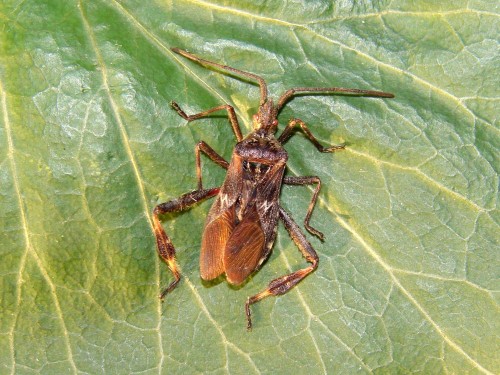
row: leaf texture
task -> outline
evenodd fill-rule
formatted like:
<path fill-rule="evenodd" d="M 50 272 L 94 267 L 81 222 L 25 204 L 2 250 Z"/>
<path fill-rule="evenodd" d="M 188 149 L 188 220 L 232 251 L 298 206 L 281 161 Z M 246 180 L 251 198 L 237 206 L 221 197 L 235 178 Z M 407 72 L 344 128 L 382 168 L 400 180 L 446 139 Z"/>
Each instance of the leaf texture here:
<path fill-rule="evenodd" d="M 0 373 L 61 374 L 74 373 L 211 374 L 499 373 L 499 247 L 498 180 L 500 136 L 498 127 L 499 47 L 499 5 L 489 1 L 458 2 L 260 1 L 107 1 L 5 0 L 0 6 L 3 21 L 0 46 L 0 291 Z M 285 145 L 289 153 L 288 176 L 319 175 L 323 189 L 310 224 L 325 234 L 324 243 L 306 234 L 320 256 L 319 268 L 289 294 L 253 305 L 254 331 L 246 334 L 244 308 L 247 297 L 264 289 L 270 280 L 305 266 L 305 262 L 281 225 L 273 253 L 262 269 L 241 287 L 202 283 L 197 269 L 202 230 L 210 202 L 165 219 L 164 226 L 175 244 L 184 279 L 162 304 L 156 296 L 172 277 L 156 254 L 150 214 L 155 205 L 196 188 L 194 145 L 203 139 L 229 161 L 235 139 L 224 113 L 188 124 L 168 106 L 174 99 L 189 115 L 226 102 L 235 106 L 244 133 L 251 131 L 251 117 L 258 105 L 258 87 L 199 66 L 169 51 L 178 46 L 202 57 L 263 76 L 274 98 L 293 86 L 338 86 L 394 92 L 395 100 L 334 96 L 296 97 L 280 114 L 280 130 L 293 117 L 301 118 L 324 145 L 347 143 L 346 151 L 321 155 L 299 132 Z M 313 189 L 291 186 L 283 188 L 281 203 L 301 226 Z M 203 159 L 203 185 L 216 187 L 224 179 L 224 170 Z"/>

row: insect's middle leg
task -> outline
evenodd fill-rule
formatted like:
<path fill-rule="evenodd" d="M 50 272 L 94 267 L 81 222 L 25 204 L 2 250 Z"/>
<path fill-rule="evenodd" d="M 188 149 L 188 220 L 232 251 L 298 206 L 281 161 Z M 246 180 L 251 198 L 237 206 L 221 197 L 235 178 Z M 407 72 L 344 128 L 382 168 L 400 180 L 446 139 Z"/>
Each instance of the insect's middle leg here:
<path fill-rule="evenodd" d="M 323 147 L 310 131 L 307 126 L 302 120 L 298 119 L 292 119 L 277 140 L 282 144 L 288 140 L 292 135 L 294 129 L 298 124 L 306 136 L 314 145 L 320 152 L 332 152 L 344 149 L 346 145 L 340 144 L 342 145 L 335 145 L 328 147 Z"/>
<path fill-rule="evenodd" d="M 316 235 L 322 242 L 324 239 L 323 233 L 312 227 L 309 223 L 310 219 L 318 197 L 319 192 L 321 188 L 321 181 L 319 177 L 315 176 L 303 176 L 295 177 L 291 176 L 287 176 L 283 179 L 284 184 L 291 185 L 308 185 L 317 184 L 315 189 L 309 205 L 308 210 L 304 222 L 305 227 L 311 234 Z"/>
<path fill-rule="evenodd" d="M 164 230 L 159 219 L 159 215 L 175 212 L 183 211 L 189 208 L 195 204 L 201 201 L 214 196 L 218 194 L 220 189 L 219 187 L 215 188 L 202 190 L 196 190 L 189 193 L 185 194 L 178 198 L 158 205 L 153 209 L 153 225 L 157 244 L 158 252 L 161 258 L 166 262 L 174 277 L 174 279 L 166 289 L 161 293 L 160 298 L 163 299 L 165 295 L 175 288 L 180 279 L 180 274 L 175 257 L 175 249 L 170 239 Z"/>
<path fill-rule="evenodd" d="M 202 188 L 202 181 L 201 160 L 200 153 L 202 152 L 210 158 L 214 162 L 223 168 L 227 170 L 229 165 L 229 163 L 206 143 L 203 141 L 199 141 L 195 147 L 196 165 L 196 171 L 198 183 L 198 189 L 201 190 Z"/>
<path fill-rule="evenodd" d="M 283 208 L 279 207 L 279 215 L 291 237 L 305 258 L 311 265 L 305 268 L 272 280 L 269 284 L 267 289 L 253 296 L 249 297 L 246 303 L 245 308 L 247 319 L 247 329 L 250 331 L 252 327 L 250 305 L 251 305 L 269 296 L 276 296 L 284 294 L 287 292 L 317 268 L 319 260 L 317 254 L 302 232 L 299 227 L 287 212 Z"/>

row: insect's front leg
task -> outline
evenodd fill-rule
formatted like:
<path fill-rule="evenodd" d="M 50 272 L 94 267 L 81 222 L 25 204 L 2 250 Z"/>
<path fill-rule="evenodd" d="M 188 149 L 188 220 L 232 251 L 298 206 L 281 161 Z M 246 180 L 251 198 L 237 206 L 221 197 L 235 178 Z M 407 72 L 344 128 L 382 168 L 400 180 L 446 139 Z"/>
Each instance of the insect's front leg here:
<path fill-rule="evenodd" d="M 192 115 L 187 115 L 180 107 L 176 102 L 171 102 L 172 108 L 183 118 L 187 121 L 191 121 L 205 117 L 214 112 L 222 110 L 226 110 L 228 113 L 228 117 L 238 142 L 240 142 L 243 138 L 237 117 L 233 107 L 227 104 L 218 106 L 196 114 Z"/>
<path fill-rule="evenodd" d="M 166 262 L 174 277 L 174 279 L 164 291 L 160 294 L 160 299 L 163 299 L 165 295 L 175 288 L 180 279 L 180 274 L 175 257 L 175 249 L 170 239 L 164 230 L 159 219 L 159 215 L 174 212 L 184 211 L 199 202 L 216 195 L 219 193 L 220 187 L 203 190 L 202 189 L 193 191 L 189 193 L 185 194 L 178 198 L 158 205 L 153 209 L 153 225 L 157 244 L 158 252 L 161 258 Z"/>
<path fill-rule="evenodd" d="M 309 205 L 308 210 L 304 222 L 305 227 L 311 234 L 316 235 L 322 242 L 324 239 L 323 233 L 310 226 L 309 222 L 314 208 L 316 203 L 319 192 L 321 188 L 321 181 L 319 177 L 315 176 L 303 176 L 295 177 L 291 176 L 287 176 L 283 179 L 284 184 L 291 185 L 308 185 L 317 184 L 315 189 Z"/>
<path fill-rule="evenodd" d="M 272 280 L 269 284 L 267 289 L 253 296 L 249 297 L 246 303 L 245 308 L 247 319 L 247 329 L 251 330 L 252 327 L 250 305 L 251 305 L 269 296 L 276 296 L 284 294 L 291 289 L 309 274 L 317 268 L 319 260 L 317 254 L 302 232 L 299 227 L 287 212 L 283 208 L 279 207 L 279 215 L 291 237 L 305 258 L 311 265 L 305 268 Z"/>
<path fill-rule="evenodd" d="M 298 124 L 306 136 L 314 145 L 320 152 L 332 152 L 344 149 L 346 145 L 335 145 L 328 147 L 323 147 L 310 131 L 307 126 L 302 120 L 298 119 L 292 119 L 277 140 L 282 144 L 288 140 L 292 135 L 294 129 Z"/>

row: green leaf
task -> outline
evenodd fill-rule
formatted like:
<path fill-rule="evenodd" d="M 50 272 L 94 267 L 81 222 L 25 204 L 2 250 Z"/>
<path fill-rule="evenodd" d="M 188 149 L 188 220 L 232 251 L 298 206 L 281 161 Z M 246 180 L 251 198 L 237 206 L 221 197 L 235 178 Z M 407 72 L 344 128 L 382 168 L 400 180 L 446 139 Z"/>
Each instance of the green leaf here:
<path fill-rule="evenodd" d="M 499 214 L 497 209 L 499 160 L 499 4 L 490 1 L 394 2 L 264 1 L 165 1 L 161 2 L 115 1 L 6 0 L 0 4 L 2 20 L 0 78 L 0 290 L 0 373 L 167 373 L 298 374 L 347 373 L 499 373 Z M 245 332 L 244 302 L 276 277 L 307 265 L 281 225 L 271 259 L 242 287 L 201 283 L 198 268 L 200 237 L 210 201 L 165 219 L 164 226 L 176 246 L 183 279 L 162 305 L 156 296 L 173 278 L 156 253 L 150 215 L 154 206 L 196 188 L 194 145 L 202 139 L 229 160 L 235 139 L 224 113 L 188 124 L 168 106 L 173 99 L 191 114 L 226 102 L 235 106 L 244 133 L 249 133 L 258 102 L 257 85 L 202 67 L 169 51 L 175 45 L 197 55 L 265 77 L 275 98 L 288 88 L 304 86 L 340 86 L 394 92 L 396 99 L 314 96 L 294 98 L 280 116 L 280 130 L 292 116 L 301 118 L 324 145 L 347 143 L 346 151 L 323 155 L 299 132 L 285 145 L 289 153 L 288 176 L 317 175 L 322 179 L 322 190 L 310 224 L 326 234 L 324 243 L 306 233 L 320 257 L 319 268 L 285 296 L 266 299 L 253 306 L 254 331 Z M 313 188 L 286 186 L 280 201 L 301 227 Z M 222 184 L 225 172 L 205 158 L 202 167 L 205 187 Z"/>

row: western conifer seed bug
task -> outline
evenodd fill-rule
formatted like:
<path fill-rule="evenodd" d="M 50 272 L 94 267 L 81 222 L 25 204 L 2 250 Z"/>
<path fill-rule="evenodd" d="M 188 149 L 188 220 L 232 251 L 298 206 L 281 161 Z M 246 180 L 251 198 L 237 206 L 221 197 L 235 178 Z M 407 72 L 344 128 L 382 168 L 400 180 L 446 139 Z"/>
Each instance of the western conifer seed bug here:
<path fill-rule="evenodd" d="M 276 237 L 278 220 L 282 221 L 292 239 L 308 263 L 307 267 L 272 280 L 264 291 L 248 298 L 245 307 L 248 331 L 252 328 L 250 306 L 265 297 L 283 295 L 317 268 L 319 259 L 315 251 L 291 216 L 278 204 L 282 184 L 293 185 L 316 185 L 303 223 L 306 229 L 323 241 L 323 234 L 309 225 L 309 221 L 322 185 L 318 176 L 284 177 L 288 155 L 282 145 L 293 135 L 294 128 L 298 127 L 320 152 L 332 152 L 343 149 L 345 145 L 322 146 L 303 121 L 297 118 L 291 120 L 279 136 L 275 137 L 278 125 L 277 116 L 286 103 L 296 94 L 337 94 L 389 98 L 394 98 L 393 93 L 337 87 L 297 87 L 285 91 L 275 104 L 268 96 L 267 84 L 264 79 L 254 74 L 209 61 L 177 48 L 172 47 L 172 51 L 203 66 L 213 68 L 255 81 L 260 87 L 259 111 L 253 117 L 253 131 L 243 138 L 234 109 L 231 105 L 225 104 L 188 116 L 175 101 L 171 103 L 174 110 L 187 122 L 205 117 L 217 111 L 227 111 L 229 120 L 237 140 L 230 162 L 227 161 L 202 140 L 195 145 L 196 168 L 198 188 L 171 201 L 157 205 L 153 212 L 153 222 L 159 255 L 167 264 L 175 278 L 160 295 L 161 299 L 175 288 L 180 279 L 180 272 L 175 259 L 175 248 L 160 223 L 159 215 L 186 210 L 203 200 L 216 196 L 205 223 L 202 239 L 200 261 L 200 272 L 202 280 L 213 280 L 224 273 L 229 284 L 239 285 L 260 267 L 269 255 Z M 228 172 L 221 187 L 203 189 L 200 154 L 202 153 Z"/>

